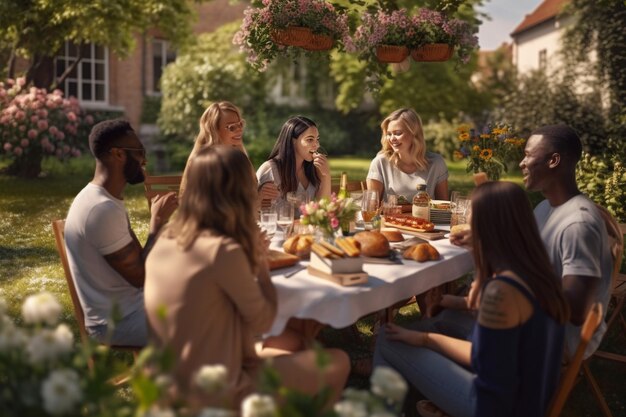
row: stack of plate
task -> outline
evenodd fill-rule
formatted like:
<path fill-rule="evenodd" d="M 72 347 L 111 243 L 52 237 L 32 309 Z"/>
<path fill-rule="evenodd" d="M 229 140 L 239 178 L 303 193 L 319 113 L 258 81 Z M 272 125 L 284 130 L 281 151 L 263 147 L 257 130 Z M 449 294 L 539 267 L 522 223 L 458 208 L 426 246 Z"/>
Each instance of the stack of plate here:
<path fill-rule="evenodd" d="M 430 222 L 437 224 L 450 224 L 451 216 L 450 201 L 442 200 L 431 200 L 430 217 Z M 447 207 L 449 208 L 436 208 L 439 207 Z"/>

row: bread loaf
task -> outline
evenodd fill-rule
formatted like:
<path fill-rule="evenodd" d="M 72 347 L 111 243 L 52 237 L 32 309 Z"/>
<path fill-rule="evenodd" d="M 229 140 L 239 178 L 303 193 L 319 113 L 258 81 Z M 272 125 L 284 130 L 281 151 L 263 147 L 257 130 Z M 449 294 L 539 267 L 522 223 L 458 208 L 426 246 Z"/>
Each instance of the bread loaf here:
<path fill-rule="evenodd" d="M 403 256 L 406 259 L 411 259 L 420 262 L 424 262 L 430 260 L 437 260 L 441 257 L 439 253 L 435 247 L 427 243 L 422 243 L 411 246 L 404 251 Z"/>
<path fill-rule="evenodd" d="M 390 247 L 389 242 L 386 237 L 379 232 L 363 231 L 355 234 L 354 238 L 360 245 L 362 255 L 372 257 L 385 257 L 389 256 Z"/>
<path fill-rule="evenodd" d="M 296 255 L 302 258 L 309 256 L 311 251 L 311 246 L 313 242 L 313 237 L 310 235 L 295 235 L 288 238 L 283 244 L 283 249 L 286 253 Z"/>
<path fill-rule="evenodd" d="M 395 230 L 381 230 L 381 234 L 386 237 L 389 242 L 398 242 L 403 241 L 405 240 L 403 236 L 399 231 Z"/>

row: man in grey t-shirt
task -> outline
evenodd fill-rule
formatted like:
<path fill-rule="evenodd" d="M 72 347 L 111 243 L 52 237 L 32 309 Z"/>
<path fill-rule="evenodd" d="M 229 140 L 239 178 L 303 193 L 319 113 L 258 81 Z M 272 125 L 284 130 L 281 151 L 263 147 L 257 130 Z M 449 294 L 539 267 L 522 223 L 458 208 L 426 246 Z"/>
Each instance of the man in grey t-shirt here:
<path fill-rule="evenodd" d="M 601 301 L 605 314 L 610 296 L 612 261 L 605 224 L 594 203 L 579 191 L 576 183 L 575 172 L 576 164 L 580 160 L 582 149 L 581 141 L 574 130 L 564 125 L 552 125 L 539 128 L 532 132 L 525 147 L 525 156 L 520 164 L 526 188 L 531 191 L 539 191 L 547 198 L 535 208 L 535 215 L 541 235 L 549 256 L 558 275 L 562 277 L 563 289 L 571 311 L 570 322 L 566 329 L 566 347 L 568 356 L 573 354 L 580 340 L 580 327 L 584 321 L 592 303 Z M 607 327 L 603 321 L 588 346 L 585 357 L 590 356 L 597 348 Z"/>

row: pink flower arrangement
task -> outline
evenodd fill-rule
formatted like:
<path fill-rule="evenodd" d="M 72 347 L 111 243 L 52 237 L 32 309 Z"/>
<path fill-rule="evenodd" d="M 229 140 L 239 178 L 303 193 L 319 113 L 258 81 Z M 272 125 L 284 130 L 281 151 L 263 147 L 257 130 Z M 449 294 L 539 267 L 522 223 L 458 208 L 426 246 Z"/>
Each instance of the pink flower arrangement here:
<path fill-rule="evenodd" d="M 279 52 L 296 53 L 300 52 L 275 42 L 272 35 L 275 30 L 296 26 L 308 28 L 315 34 L 325 35 L 330 37 L 337 42 L 340 48 L 351 44 L 351 38 L 349 32 L 347 15 L 336 10 L 332 4 L 322 0 L 263 0 L 262 7 L 249 6 L 244 12 L 244 18 L 240 29 L 233 38 L 233 43 L 240 46 L 240 50 L 246 53 L 248 62 L 254 67 L 262 71 L 266 69 L 268 64 L 274 59 Z"/>
<path fill-rule="evenodd" d="M 412 36 L 414 31 L 411 20 L 405 9 L 400 9 L 390 13 L 383 10 L 373 13 L 365 13 L 362 18 L 362 24 L 356 29 L 354 37 L 354 45 L 355 49 L 351 52 L 371 50 L 382 44 L 389 45 L 403 46 L 407 45 L 409 37 Z"/>
<path fill-rule="evenodd" d="M 25 82 L 24 77 L 16 80 L 9 79 L 5 82 L 0 82 L 0 142 L 6 156 L 13 158 L 26 158 L 47 155 L 53 155 L 61 159 L 79 156 L 84 145 L 81 140 L 81 124 L 93 124 L 93 117 L 89 116 L 84 117 L 76 97 L 64 98 L 61 90 L 55 90 L 51 92 L 34 87 L 24 90 Z"/>
<path fill-rule="evenodd" d="M 457 54 L 461 62 L 465 63 L 469 60 L 471 53 L 478 45 L 478 40 L 474 33 L 474 28 L 468 23 L 459 19 L 450 19 L 443 13 L 433 10 L 422 8 L 414 15 L 409 15 L 405 9 L 396 10 L 391 12 L 380 10 L 375 13 L 367 13 L 363 15 L 361 25 L 356 29 L 354 37 L 354 52 L 359 52 L 364 60 L 373 55 L 372 51 L 379 45 L 387 45 L 406 46 L 410 48 L 416 48 L 426 44 L 441 43 L 457 46 Z"/>
<path fill-rule="evenodd" d="M 333 193 L 330 199 L 325 198 L 305 204 L 301 205 L 300 210 L 301 214 L 300 223 L 304 225 L 312 225 L 317 226 L 326 236 L 331 237 L 339 228 L 342 223 L 348 222 L 354 220 L 356 213 L 359 209 L 359 207 L 352 198 L 339 198 Z"/>

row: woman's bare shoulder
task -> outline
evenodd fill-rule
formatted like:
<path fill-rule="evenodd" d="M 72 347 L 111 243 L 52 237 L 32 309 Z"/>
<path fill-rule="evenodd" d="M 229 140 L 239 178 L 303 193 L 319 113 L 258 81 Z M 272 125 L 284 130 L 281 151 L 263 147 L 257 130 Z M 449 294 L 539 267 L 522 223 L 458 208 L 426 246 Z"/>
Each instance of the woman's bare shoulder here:
<path fill-rule="evenodd" d="M 494 280 L 486 286 L 481 297 L 481 302 L 479 310 L 478 321 L 484 327 L 496 329 L 503 329 L 512 328 L 518 326 L 527 320 L 532 313 L 532 305 L 524 294 L 516 287 L 502 280 Z"/>

